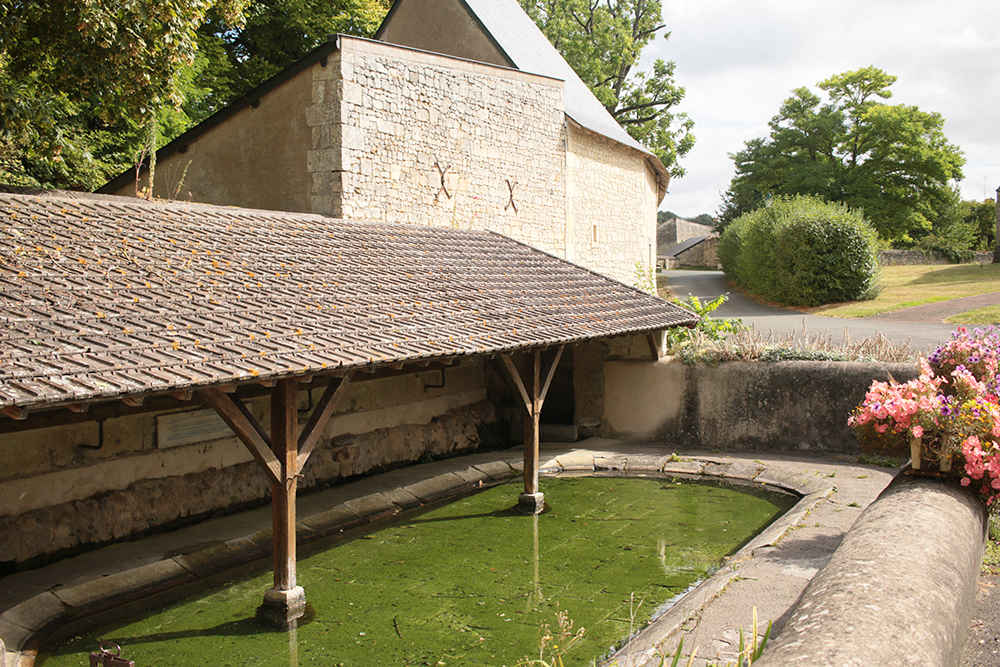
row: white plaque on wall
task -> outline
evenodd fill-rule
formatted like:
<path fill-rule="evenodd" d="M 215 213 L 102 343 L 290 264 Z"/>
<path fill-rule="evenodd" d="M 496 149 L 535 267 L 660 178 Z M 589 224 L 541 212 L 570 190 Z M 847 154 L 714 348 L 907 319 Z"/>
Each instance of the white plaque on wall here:
<path fill-rule="evenodd" d="M 233 436 L 233 432 L 213 409 L 202 410 L 161 415 L 156 418 L 157 424 L 157 447 L 161 449 L 218 439 Z"/>

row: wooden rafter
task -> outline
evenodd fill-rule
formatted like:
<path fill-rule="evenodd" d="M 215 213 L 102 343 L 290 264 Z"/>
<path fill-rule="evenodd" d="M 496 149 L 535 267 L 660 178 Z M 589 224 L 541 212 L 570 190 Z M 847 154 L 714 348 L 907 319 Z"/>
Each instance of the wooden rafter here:
<path fill-rule="evenodd" d="M 199 395 L 206 404 L 213 408 L 216 412 L 227 424 L 248 449 L 264 470 L 272 484 L 279 483 L 283 476 L 281 465 L 278 459 L 270 449 L 269 437 L 266 441 L 259 430 L 259 422 L 255 426 L 246 416 L 229 395 L 217 388 L 208 388 L 197 391 Z"/>
<path fill-rule="evenodd" d="M 298 468 L 296 472 L 300 474 L 313 449 L 318 442 L 326 425 L 333 414 L 340 400 L 346 391 L 351 380 L 353 373 L 349 372 L 337 383 L 330 383 L 320 400 L 315 407 L 311 416 L 298 439 Z"/>

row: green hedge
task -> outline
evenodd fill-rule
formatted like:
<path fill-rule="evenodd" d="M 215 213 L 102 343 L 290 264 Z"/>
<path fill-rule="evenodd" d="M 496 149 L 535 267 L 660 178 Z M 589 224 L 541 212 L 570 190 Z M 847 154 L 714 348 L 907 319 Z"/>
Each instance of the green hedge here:
<path fill-rule="evenodd" d="M 770 206 L 760 208 L 739 218 L 727 227 L 720 240 L 718 253 L 725 272 L 741 288 L 776 303 L 807 306 L 864 299 L 873 295 L 879 267 L 877 253 L 876 232 L 859 211 L 849 209 L 843 205 L 827 203 L 815 198 L 803 196 L 776 200 Z"/>

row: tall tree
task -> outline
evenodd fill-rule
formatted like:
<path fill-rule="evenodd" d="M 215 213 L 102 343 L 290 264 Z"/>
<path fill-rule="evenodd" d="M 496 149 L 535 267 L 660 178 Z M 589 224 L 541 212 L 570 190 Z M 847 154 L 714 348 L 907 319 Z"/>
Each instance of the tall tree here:
<path fill-rule="evenodd" d="M 184 65 L 192 62 L 196 51 L 196 31 L 213 9 L 237 25 L 249 0 L 16 0 L 0 0 L 0 170 L 29 183 L 41 179 L 43 185 L 87 186 L 76 181 L 93 175 L 93 147 L 103 145 L 122 123 L 149 122 L 165 104 L 180 102 L 178 76 Z"/>
<path fill-rule="evenodd" d="M 330 34 L 340 32 L 370 37 L 388 10 L 388 0 L 83 0 L 0 0 L 0 182 L 23 185 L 93 189 L 132 164 L 140 146 L 151 138 L 160 146 L 317 47 Z"/>
<path fill-rule="evenodd" d="M 208 19 L 198 30 L 199 47 L 209 63 L 197 73 L 194 82 L 200 89 L 209 92 L 185 108 L 194 120 L 201 120 L 301 58 L 325 41 L 329 35 L 341 33 L 363 37 L 372 37 L 390 8 L 391 0 L 256 0 L 247 8 L 243 21 L 234 23 L 229 15 L 220 11 L 209 12 Z"/>
<path fill-rule="evenodd" d="M 770 137 L 750 140 L 733 158 L 737 171 L 724 198 L 719 215 L 722 225 L 762 204 L 767 197 L 809 194 L 862 209 L 884 239 L 908 241 L 912 233 L 921 234 L 931 230 L 936 210 L 949 200 L 948 182 L 962 178 L 963 155 L 959 148 L 949 143 L 943 132 L 944 119 L 940 114 L 922 111 L 917 106 L 890 105 L 880 100 L 890 99 L 895 77 L 874 66 L 836 75 L 817 84 L 826 95 L 826 101 L 805 87 L 794 90 L 770 123 Z"/>
<path fill-rule="evenodd" d="M 522 6 L 616 120 L 638 141 L 655 153 L 675 177 L 683 176 L 685 171 L 678 162 L 694 146 L 693 121 L 685 115 L 672 110 L 685 96 L 685 89 L 674 83 L 675 63 L 657 59 L 649 71 L 636 71 L 641 52 L 663 27 L 661 0 L 520 0 Z"/>

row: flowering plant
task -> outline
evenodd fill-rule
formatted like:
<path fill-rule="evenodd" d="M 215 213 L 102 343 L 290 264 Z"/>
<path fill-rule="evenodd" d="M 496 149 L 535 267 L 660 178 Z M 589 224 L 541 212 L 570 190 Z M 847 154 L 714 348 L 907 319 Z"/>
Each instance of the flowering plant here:
<path fill-rule="evenodd" d="M 948 378 L 960 367 L 971 373 L 977 380 L 986 384 L 989 393 L 997 394 L 997 372 L 1000 361 L 1000 339 L 992 325 L 985 331 L 977 329 L 970 335 L 965 328 L 960 328 L 952 334 L 952 340 L 941 346 L 926 359 L 935 375 Z"/>
<path fill-rule="evenodd" d="M 992 327 L 986 331 L 975 330 L 972 335 L 960 328 L 949 342 L 940 347 L 926 359 L 920 359 L 920 377 L 905 383 L 874 381 L 863 401 L 852 413 L 848 420 L 866 451 L 902 455 L 910 451 L 911 441 L 920 443 L 922 458 L 939 462 L 941 471 L 948 469 L 944 463 L 955 457 L 959 465 L 951 473 L 961 477 L 962 486 L 971 486 L 989 505 L 1000 496 L 1000 404 L 997 397 L 997 371 L 1000 364 L 1000 340 Z"/>
<path fill-rule="evenodd" d="M 903 454 L 909 451 L 910 440 L 915 437 L 938 435 L 943 431 L 944 413 L 947 403 L 939 390 L 945 379 L 934 376 L 926 360 L 921 359 L 921 374 L 917 379 L 904 383 L 874 381 L 866 394 L 865 400 L 854 411 L 847 422 L 854 428 L 865 450 L 886 454 Z"/>

